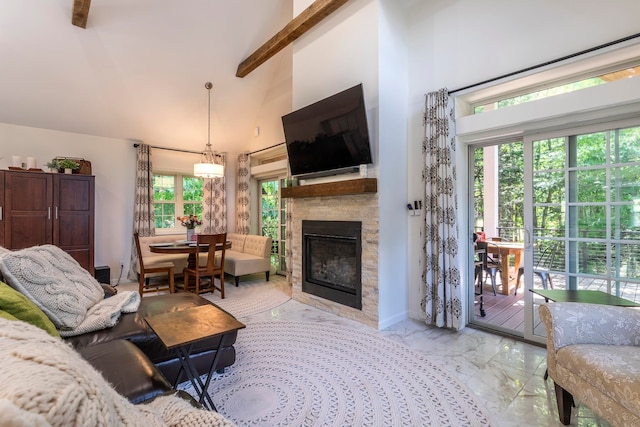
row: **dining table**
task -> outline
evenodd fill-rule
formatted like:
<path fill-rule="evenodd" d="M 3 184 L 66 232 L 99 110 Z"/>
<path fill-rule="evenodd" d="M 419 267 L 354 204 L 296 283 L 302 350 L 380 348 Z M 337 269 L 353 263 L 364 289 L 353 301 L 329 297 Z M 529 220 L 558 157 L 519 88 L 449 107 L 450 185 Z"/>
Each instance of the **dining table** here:
<path fill-rule="evenodd" d="M 509 260 L 512 255 L 514 256 L 514 267 L 515 269 L 513 277 L 515 277 L 518 269 L 521 264 L 524 250 L 524 243 L 520 242 L 498 241 L 488 241 L 487 253 L 499 254 L 502 263 L 501 274 L 501 280 L 502 286 L 500 292 L 504 295 L 509 295 L 511 286 L 510 275 L 510 265 Z"/>
<path fill-rule="evenodd" d="M 152 253 L 173 254 L 187 254 L 188 268 L 194 268 L 197 266 L 196 259 L 196 242 L 188 240 L 179 240 L 175 242 L 155 243 L 149 244 L 149 249 Z M 231 241 L 226 241 L 224 246 L 226 250 L 230 249 L 232 245 Z M 222 249 L 222 243 L 215 248 L 218 250 Z"/>

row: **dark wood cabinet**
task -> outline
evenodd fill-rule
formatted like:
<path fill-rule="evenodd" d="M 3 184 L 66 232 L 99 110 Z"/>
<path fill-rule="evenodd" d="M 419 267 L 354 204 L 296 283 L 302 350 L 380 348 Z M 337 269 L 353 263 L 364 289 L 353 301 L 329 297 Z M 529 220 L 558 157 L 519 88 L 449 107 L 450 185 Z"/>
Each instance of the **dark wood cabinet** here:
<path fill-rule="evenodd" d="M 28 172 L 5 172 L 4 198 L 5 202 L 5 247 L 9 249 L 20 249 L 40 244 L 53 243 L 53 224 L 51 216 L 51 211 L 53 203 L 53 180 L 51 174 Z"/>
<path fill-rule="evenodd" d="M 94 203 L 95 181 L 93 175 L 55 174 L 36 172 L 4 171 L 0 180 L 4 189 L 2 227 L 4 233 L 3 246 L 9 249 L 19 249 L 42 244 L 54 244 L 67 252 L 92 274 L 94 273 Z"/>

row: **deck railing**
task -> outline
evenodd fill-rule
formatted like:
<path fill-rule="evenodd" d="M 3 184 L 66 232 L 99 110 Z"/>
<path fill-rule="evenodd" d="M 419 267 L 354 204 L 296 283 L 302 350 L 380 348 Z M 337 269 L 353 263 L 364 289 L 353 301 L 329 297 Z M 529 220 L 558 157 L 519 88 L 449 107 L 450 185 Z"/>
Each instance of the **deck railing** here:
<path fill-rule="evenodd" d="M 604 230 L 581 230 L 578 238 L 586 240 L 577 242 L 578 253 L 576 266 L 579 273 L 596 275 L 607 274 L 607 271 L 612 271 L 616 277 L 630 279 L 640 279 L 640 231 L 626 231 L 617 236 L 618 243 L 614 244 L 610 251 L 609 257 L 607 257 L 609 250 L 605 245 L 597 240 L 602 234 Z M 525 233 L 523 228 L 511 227 L 498 227 L 498 235 L 505 240 L 523 242 Z M 551 270 L 564 271 L 565 265 L 565 245 L 560 244 Z M 559 237 L 564 237 L 564 229 L 540 229 L 534 229 L 534 236 Z M 550 241 L 541 241 L 541 245 L 550 245 Z M 538 252 L 542 252 L 542 246 Z M 608 262 L 610 268 L 606 267 Z"/>

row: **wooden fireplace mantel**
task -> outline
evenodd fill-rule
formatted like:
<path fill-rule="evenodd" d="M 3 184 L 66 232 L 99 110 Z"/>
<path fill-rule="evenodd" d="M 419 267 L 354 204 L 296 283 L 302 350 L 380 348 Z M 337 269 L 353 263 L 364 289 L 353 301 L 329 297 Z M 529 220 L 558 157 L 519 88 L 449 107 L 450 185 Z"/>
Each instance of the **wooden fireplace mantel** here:
<path fill-rule="evenodd" d="M 332 196 L 353 195 L 358 194 L 373 193 L 377 192 L 377 178 L 361 178 L 357 179 L 340 181 L 291 187 L 286 187 L 281 189 L 281 196 L 284 198 L 302 198 L 311 197 Z"/>

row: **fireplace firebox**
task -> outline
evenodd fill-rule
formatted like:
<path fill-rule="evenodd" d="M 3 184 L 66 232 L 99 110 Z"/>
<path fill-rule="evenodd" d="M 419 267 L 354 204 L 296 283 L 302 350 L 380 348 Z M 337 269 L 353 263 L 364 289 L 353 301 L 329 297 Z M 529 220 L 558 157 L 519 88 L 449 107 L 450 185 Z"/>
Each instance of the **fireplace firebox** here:
<path fill-rule="evenodd" d="M 303 249 L 302 270 L 302 291 L 357 309 L 362 309 L 361 257 L 362 253 L 361 235 L 362 223 L 354 221 L 320 221 L 302 220 Z"/>

